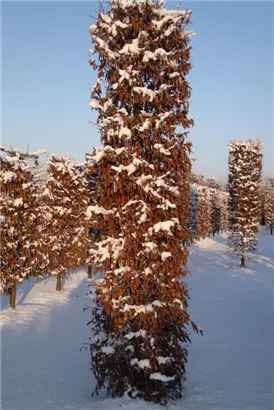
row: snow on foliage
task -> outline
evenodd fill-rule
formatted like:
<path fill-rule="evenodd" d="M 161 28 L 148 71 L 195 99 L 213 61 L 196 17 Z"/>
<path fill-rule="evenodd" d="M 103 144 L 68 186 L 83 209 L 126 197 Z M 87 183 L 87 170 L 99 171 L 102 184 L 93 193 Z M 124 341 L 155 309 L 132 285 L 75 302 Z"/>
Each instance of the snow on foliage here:
<path fill-rule="evenodd" d="M 48 178 L 41 193 L 39 203 L 39 212 L 41 221 L 40 244 L 40 252 L 42 256 L 43 264 L 43 270 L 59 276 L 59 280 L 66 274 L 68 270 L 73 270 L 84 264 L 86 259 L 86 255 L 88 223 L 87 216 L 87 187 L 86 168 L 84 163 L 78 163 L 63 155 L 59 156 L 51 154 L 47 166 Z M 95 206 L 94 213 L 99 210 Z"/>
<path fill-rule="evenodd" d="M 100 9 L 97 22 L 88 29 L 94 43 L 90 64 L 98 73 L 98 79 L 91 89 L 91 108 L 97 111 L 103 147 L 94 149 L 90 159 L 98 176 L 95 190 L 97 202 L 88 205 L 87 217 L 92 223 L 92 230 L 101 234 L 94 235 L 94 242 L 89 251 L 90 258 L 88 262 L 94 264 L 94 270 L 106 273 L 97 286 L 97 302 L 93 312 L 97 320 L 92 322 L 94 335 L 105 332 L 107 339 L 91 344 L 92 367 L 97 380 L 96 393 L 105 385 L 113 396 L 127 394 L 155 401 L 163 401 L 170 396 L 181 397 L 182 383 L 187 355 L 183 343 L 190 339 L 185 326 L 190 324 L 197 331 L 187 312 L 188 289 L 182 278 L 188 274 L 186 266 L 188 253 L 181 243 L 189 238 L 187 222 L 189 187 L 188 176 L 191 169 L 190 153 L 192 144 L 187 141 L 187 129 L 194 124 L 193 118 L 188 117 L 188 99 L 192 91 L 185 77 L 191 69 L 189 39 L 193 32 L 186 32 L 185 27 L 189 22 L 191 12 L 182 10 L 166 10 L 160 2 L 152 0 L 112 0 L 107 10 Z M 110 345 L 116 352 L 110 355 L 104 349 Z M 169 361 L 159 362 L 156 357 L 171 357 Z M 182 134 L 175 131 L 179 125 L 183 128 Z M 93 54 L 99 55 L 96 62 Z"/>
<path fill-rule="evenodd" d="M 17 284 L 33 276 L 40 277 L 40 262 L 38 249 L 39 241 L 38 217 L 37 208 L 37 187 L 36 185 L 39 153 L 44 153 L 44 149 L 34 153 L 23 153 L 18 150 L 1 146 L 0 149 L 4 154 L 0 156 L 1 166 L 0 178 L 1 182 L 1 214 L 2 218 L 1 225 L 1 293 L 5 293 L 9 294 L 14 293 Z"/>
<path fill-rule="evenodd" d="M 228 146 L 229 154 L 229 205 L 230 211 L 229 215 L 230 231 L 230 247 L 241 259 L 241 267 L 245 267 L 245 262 L 248 257 L 250 252 L 256 248 L 257 240 L 257 234 L 259 230 L 260 214 L 260 191 L 259 187 L 261 179 L 262 167 L 262 143 L 259 141 L 250 140 L 248 141 L 238 141 L 230 142 Z"/>
<path fill-rule="evenodd" d="M 190 232 L 192 242 L 196 239 L 200 239 L 200 237 L 205 237 L 206 234 L 210 235 L 211 233 L 214 235 L 228 229 L 228 193 L 224 191 L 222 185 L 213 178 L 204 178 L 204 176 L 200 175 L 191 174 L 191 183 L 189 199 L 190 206 L 188 218 L 188 228 Z"/>
<path fill-rule="evenodd" d="M 153 380 L 158 380 L 164 382 L 168 382 L 173 381 L 175 377 L 174 376 L 170 377 L 160 373 L 154 373 L 150 374 L 150 379 Z"/>
<path fill-rule="evenodd" d="M 211 195 L 210 190 L 207 186 L 196 186 L 196 190 L 198 195 L 197 220 L 197 235 L 198 239 L 201 237 L 206 237 L 204 236 L 212 231 L 211 219 L 212 209 Z"/>
<path fill-rule="evenodd" d="M 265 224 L 269 226 L 271 235 L 273 234 L 274 218 L 274 177 L 267 177 L 264 182 L 264 188 L 265 192 L 264 203 L 265 220 Z"/>

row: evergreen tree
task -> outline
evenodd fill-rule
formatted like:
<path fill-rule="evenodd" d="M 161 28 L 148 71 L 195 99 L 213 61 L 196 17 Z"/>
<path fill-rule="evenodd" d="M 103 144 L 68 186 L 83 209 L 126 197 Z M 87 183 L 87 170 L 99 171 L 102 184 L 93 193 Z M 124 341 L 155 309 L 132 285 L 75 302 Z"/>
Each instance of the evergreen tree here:
<path fill-rule="evenodd" d="M 92 90 L 91 107 L 97 110 L 103 147 L 93 151 L 94 170 L 99 175 L 96 187 L 99 203 L 89 206 L 88 211 L 92 215 L 94 230 L 103 233 L 90 251 L 95 269 L 105 271 L 105 276 L 97 283 L 97 299 L 92 318 L 94 336 L 91 346 L 92 368 L 97 380 L 96 392 L 106 385 L 108 391 L 113 396 L 125 394 L 154 401 L 181 397 L 187 354 L 186 343 L 190 340 L 186 325 L 191 324 L 196 331 L 198 327 L 192 322 L 187 311 L 188 299 L 188 287 L 183 279 L 187 274 L 187 249 L 181 246 L 189 237 L 187 226 L 189 187 L 188 179 L 191 169 L 190 153 L 191 145 L 187 140 L 187 132 L 177 133 L 176 128 L 180 125 L 185 129 L 193 125 L 193 120 L 187 116 L 191 88 L 185 78 L 191 68 L 189 38 L 193 33 L 184 31 L 184 25 L 189 23 L 190 11 L 171 11 L 162 7 L 160 2 L 151 0 L 134 0 L 124 1 L 112 0 L 110 10 L 99 13 L 97 23 L 89 28 L 95 45 L 94 52 L 99 54 L 99 63 L 92 58 L 90 64 L 99 71 L 97 82 Z"/>
<path fill-rule="evenodd" d="M 228 146 L 229 152 L 229 204 L 230 212 L 229 216 L 230 230 L 230 236 L 229 240 L 230 246 L 236 254 L 240 256 L 241 260 L 240 267 L 244 268 L 246 260 L 250 252 L 256 248 L 257 240 L 257 233 L 259 232 L 260 210 L 260 184 L 262 168 L 262 144 L 258 141 L 248 140 L 250 141 L 240 141 L 230 142 Z"/>

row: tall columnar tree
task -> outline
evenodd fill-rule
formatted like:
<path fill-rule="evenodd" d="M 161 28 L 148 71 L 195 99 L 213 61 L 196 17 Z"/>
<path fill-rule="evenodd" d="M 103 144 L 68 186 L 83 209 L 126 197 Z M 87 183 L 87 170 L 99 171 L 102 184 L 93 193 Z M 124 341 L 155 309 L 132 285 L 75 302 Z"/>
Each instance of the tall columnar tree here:
<path fill-rule="evenodd" d="M 260 223 L 263 227 L 264 226 L 266 225 L 265 216 L 265 206 L 266 188 L 266 179 L 264 179 L 261 184 L 260 189 L 260 193 L 261 211 Z"/>
<path fill-rule="evenodd" d="M 230 246 L 233 250 L 241 259 L 240 267 L 244 268 L 246 260 L 250 252 L 256 248 L 257 240 L 257 234 L 259 230 L 260 212 L 260 184 L 262 169 L 262 142 L 250 140 L 248 141 L 240 141 L 230 142 L 228 146 L 229 152 L 229 201 L 230 213 L 229 217 L 230 221 Z"/>
<path fill-rule="evenodd" d="M 218 188 L 210 188 L 206 185 L 208 181 L 203 180 L 204 185 L 192 184 L 190 188 L 189 204 L 188 226 L 192 240 L 203 237 L 207 234 L 213 233 L 213 235 L 222 231 L 226 231 L 228 228 L 228 197 L 227 193 Z"/>
<path fill-rule="evenodd" d="M 221 232 L 225 232 L 228 230 L 229 224 L 229 218 L 228 199 L 228 193 L 224 191 L 221 191 L 220 194 L 221 198 L 220 205 L 220 230 Z"/>
<path fill-rule="evenodd" d="M 210 188 L 211 202 L 211 221 L 212 227 L 211 229 L 213 236 L 217 233 L 220 233 L 221 227 L 221 195 L 221 191 L 215 188 Z"/>
<path fill-rule="evenodd" d="M 203 238 L 212 231 L 212 206 L 210 189 L 206 186 L 196 185 L 197 192 L 198 196 L 197 217 L 197 239 Z"/>
<path fill-rule="evenodd" d="M 264 182 L 265 192 L 264 203 L 265 223 L 269 228 L 270 230 L 271 235 L 273 235 L 274 217 L 274 177 L 267 177 Z"/>
<path fill-rule="evenodd" d="M 40 196 L 39 212 L 41 220 L 41 225 L 40 238 L 39 242 L 40 246 L 39 250 L 43 261 L 43 271 L 57 276 L 57 281 L 56 290 L 60 291 L 62 279 L 69 270 L 73 270 L 86 263 L 87 237 L 88 226 L 86 218 L 87 200 L 88 199 L 87 192 L 86 169 L 84 164 L 75 162 L 64 156 L 57 156 L 53 154 L 49 157 L 48 170 L 49 177 Z"/>
<path fill-rule="evenodd" d="M 221 217 L 220 212 L 220 193 L 221 187 L 219 183 L 217 182 L 215 178 L 209 178 L 205 181 L 207 188 L 208 186 L 210 196 L 211 212 L 211 231 L 210 229 L 209 236 L 211 232 L 212 233 L 214 237 L 215 234 L 220 232 L 220 221 Z"/>
<path fill-rule="evenodd" d="M 190 186 L 189 203 L 188 224 L 189 231 L 190 235 L 190 241 L 193 243 L 196 238 L 197 240 L 197 222 L 198 202 L 198 193 L 195 184 L 191 184 Z"/>
<path fill-rule="evenodd" d="M 40 276 L 40 262 L 37 251 L 39 235 L 37 227 L 38 222 L 37 205 L 37 200 L 35 186 L 35 173 L 38 163 L 39 154 L 43 153 L 42 149 L 36 153 L 23 153 L 18 150 L 4 147 L 0 147 L 4 155 L 0 157 L 1 167 L 0 177 L 1 181 L 1 293 L 5 293 L 10 295 L 10 306 L 15 309 L 16 295 L 16 286 L 24 280 L 34 276 Z"/>
<path fill-rule="evenodd" d="M 193 120 L 187 116 L 191 88 L 185 78 L 191 68 L 189 38 L 194 33 L 183 30 L 190 18 L 190 11 L 167 10 L 156 0 L 138 0 L 123 1 L 113 0 L 109 10 L 99 12 L 97 23 L 89 28 L 95 47 L 94 52 L 98 54 L 98 64 L 92 58 L 90 64 L 99 71 L 97 81 L 92 90 L 91 107 L 97 110 L 103 146 L 93 152 L 94 168 L 98 176 L 97 187 L 99 203 L 88 207 L 88 213 L 93 220 L 94 229 L 103 233 L 97 240 L 90 253 L 96 269 L 105 271 L 105 276 L 97 284 L 97 299 L 92 318 L 94 337 L 91 347 L 92 368 L 97 380 L 96 393 L 105 385 L 112 396 L 122 395 L 126 392 L 133 397 L 141 397 L 147 400 L 162 401 L 169 397 L 176 398 L 181 397 L 187 355 L 186 344 L 189 340 L 187 325 L 191 325 L 197 330 L 187 311 L 188 299 L 188 289 L 184 279 L 187 274 L 187 249 L 181 246 L 189 238 L 187 222 L 189 187 L 188 178 L 191 168 L 190 154 L 191 144 L 187 140 L 187 132 L 177 133 L 176 129 L 179 125 L 185 129 L 193 125 Z"/>
<path fill-rule="evenodd" d="M 94 219 L 93 221 L 94 214 L 91 213 L 89 206 L 94 207 L 98 202 L 98 192 L 96 188 L 96 184 L 98 179 L 98 173 L 95 172 L 94 167 L 94 162 L 91 154 L 87 153 L 85 154 L 86 160 L 85 164 L 86 168 L 86 177 L 88 197 L 87 204 L 86 216 L 86 220 L 88 225 L 86 242 L 87 246 L 86 259 L 86 263 L 88 267 L 88 278 L 91 279 L 92 277 L 92 265 L 90 256 L 89 252 L 96 238 L 97 241 L 102 234 L 102 232 L 94 230 Z"/>

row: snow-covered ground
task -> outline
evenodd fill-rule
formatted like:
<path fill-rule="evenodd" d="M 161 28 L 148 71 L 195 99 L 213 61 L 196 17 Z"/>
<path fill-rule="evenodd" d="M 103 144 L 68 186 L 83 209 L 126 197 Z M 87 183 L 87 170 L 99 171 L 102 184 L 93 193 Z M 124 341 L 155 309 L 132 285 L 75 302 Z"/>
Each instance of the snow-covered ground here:
<path fill-rule="evenodd" d="M 273 297 L 274 238 L 262 229 L 259 247 L 253 259 L 245 270 L 239 269 L 236 262 L 228 255 L 225 235 L 205 239 L 191 248 L 189 267 L 192 274 L 188 281 L 192 299 L 189 306 L 192 317 L 204 331 L 204 336 L 193 335 L 189 351 L 187 370 L 188 379 L 185 386 L 185 399 L 167 405 L 170 410 L 270 410 L 274 408 L 273 393 L 274 340 Z M 82 309 L 92 303 L 86 295 L 89 290 L 86 271 L 79 271 L 66 281 L 62 293 L 55 292 L 55 280 L 49 280 L 45 283 L 26 282 L 18 292 L 16 311 L 8 309 L 8 298 L 2 295 L 1 329 L 1 388 L 2 410 L 144 410 L 158 410 L 164 407 L 129 398 L 115 399 L 106 399 L 103 394 L 99 397 L 90 397 L 94 387 L 94 379 L 89 367 L 89 351 L 79 351 L 83 343 L 88 342 L 90 331 L 86 325 L 91 311 Z"/>

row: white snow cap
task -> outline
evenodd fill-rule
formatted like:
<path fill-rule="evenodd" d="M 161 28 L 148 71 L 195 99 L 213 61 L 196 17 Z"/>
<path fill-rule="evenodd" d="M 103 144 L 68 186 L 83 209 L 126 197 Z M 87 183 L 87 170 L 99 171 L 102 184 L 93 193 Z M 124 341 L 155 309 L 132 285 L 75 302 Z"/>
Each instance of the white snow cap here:
<path fill-rule="evenodd" d="M 126 9 L 130 7 L 138 6 L 140 8 L 146 5 L 146 4 L 151 5 L 153 5 L 154 1 L 152 0 L 112 0 L 111 4 L 113 9 L 119 7 L 125 10 Z"/>
<path fill-rule="evenodd" d="M 108 355 L 110 354 L 114 354 L 115 352 L 114 348 L 111 346 L 105 346 L 101 348 L 102 352 Z"/>
<path fill-rule="evenodd" d="M 244 148 L 245 147 L 248 151 L 252 151 L 253 150 L 257 151 L 258 147 L 261 151 L 263 147 L 263 142 L 259 140 L 252 140 L 250 139 L 246 141 L 244 140 L 234 141 L 230 141 L 228 145 L 228 148 L 229 152 L 232 152 L 240 146 Z"/>
<path fill-rule="evenodd" d="M 151 367 L 150 365 L 150 361 L 147 359 L 139 360 L 136 358 L 135 358 L 130 361 L 131 366 L 132 365 L 133 365 L 137 364 L 139 368 L 144 369 L 146 366 L 147 368 Z"/>
<path fill-rule="evenodd" d="M 153 380 L 158 380 L 163 382 L 167 382 L 172 381 L 175 379 L 175 376 L 170 377 L 160 373 L 154 373 L 150 374 L 150 379 Z"/>
<path fill-rule="evenodd" d="M 2 176 L 5 184 L 6 183 L 10 182 L 14 179 L 16 179 L 16 174 L 14 172 L 10 171 L 7 171 L 3 173 Z"/>

